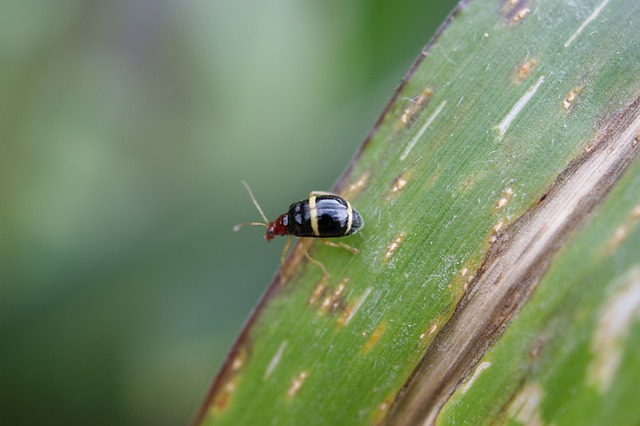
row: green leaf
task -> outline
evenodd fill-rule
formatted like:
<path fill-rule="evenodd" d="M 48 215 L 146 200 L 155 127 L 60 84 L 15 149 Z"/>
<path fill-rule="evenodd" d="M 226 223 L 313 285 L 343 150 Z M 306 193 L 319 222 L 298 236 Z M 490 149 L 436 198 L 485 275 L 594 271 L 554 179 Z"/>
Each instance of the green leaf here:
<path fill-rule="evenodd" d="M 366 221 L 364 229 L 344 242 L 361 250 L 358 254 L 310 242 L 309 253 L 326 267 L 331 276 L 325 281 L 320 268 L 306 260 L 302 244 L 297 244 L 246 325 L 196 419 L 196 424 L 345 424 L 490 423 L 511 420 L 522 423 L 637 423 L 640 419 L 633 384 L 640 380 L 640 368 L 633 355 L 640 349 L 640 234 L 640 165 L 637 160 L 640 125 L 640 5 L 633 1 L 613 0 L 582 2 L 476 0 L 461 3 L 421 54 L 335 189 L 355 206 Z"/>

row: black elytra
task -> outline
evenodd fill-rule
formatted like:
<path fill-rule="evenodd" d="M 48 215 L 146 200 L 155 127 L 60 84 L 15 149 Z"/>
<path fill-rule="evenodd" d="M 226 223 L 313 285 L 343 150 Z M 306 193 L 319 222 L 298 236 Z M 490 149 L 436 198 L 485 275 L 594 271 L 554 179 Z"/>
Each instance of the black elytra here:
<path fill-rule="evenodd" d="M 361 216 L 345 199 L 333 194 L 312 196 L 308 199 L 292 204 L 282 221 L 286 220 L 287 234 L 300 237 L 317 238 L 334 238 L 352 235 L 360 230 L 364 224 Z"/>

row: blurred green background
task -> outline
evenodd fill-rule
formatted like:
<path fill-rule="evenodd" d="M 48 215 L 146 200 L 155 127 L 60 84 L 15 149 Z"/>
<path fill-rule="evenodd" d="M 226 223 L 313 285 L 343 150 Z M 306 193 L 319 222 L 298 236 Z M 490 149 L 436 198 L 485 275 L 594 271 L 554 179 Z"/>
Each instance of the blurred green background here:
<path fill-rule="evenodd" d="M 267 215 L 272 219 L 311 190 L 329 190 L 344 169 L 407 70 L 456 1 L 265 1 L 60 0 L 54 1 L 10 0 L 1 2 L 0 39 L 0 425 L 66 424 L 117 425 L 149 424 L 160 425 L 186 424 L 194 414 L 242 325 L 276 270 L 284 240 L 266 245 L 262 229 L 248 228 L 234 234 L 231 229 L 236 222 L 260 219 L 239 181 L 248 180 Z"/>

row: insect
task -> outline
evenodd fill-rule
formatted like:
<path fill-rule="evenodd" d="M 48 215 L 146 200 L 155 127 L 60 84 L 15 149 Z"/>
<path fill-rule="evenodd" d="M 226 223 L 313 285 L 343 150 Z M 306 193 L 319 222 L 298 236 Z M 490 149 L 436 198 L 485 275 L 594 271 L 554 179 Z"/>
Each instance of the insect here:
<path fill-rule="evenodd" d="M 264 222 L 248 222 L 239 224 L 234 227 L 235 232 L 245 225 L 262 226 L 267 228 L 265 236 L 266 240 L 270 241 L 276 236 L 285 236 L 307 238 L 319 238 L 326 245 L 344 248 L 357 255 L 358 250 L 345 244 L 324 240 L 324 238 L 337 238 L 349 236 L 359 231 L 364 225 L 362 217 L 351 205 L 348 201 L 337 195 L 324 192 L 311 192 L 308 199 L 291 204 L 287 212 L 280 215 L 271 223 L 266 217 L 247 183 L 242 181 L 253 203 L 263 218 Z M 325 276 L 329 275 L 323 264 L 310 256 L 303 242 L 304 253 L 307 258 L 322 269 Z M 284 264 L 284 256 L 290 246 L 292 239 L 290 237 L 281 254 L 281 260 Z"/>

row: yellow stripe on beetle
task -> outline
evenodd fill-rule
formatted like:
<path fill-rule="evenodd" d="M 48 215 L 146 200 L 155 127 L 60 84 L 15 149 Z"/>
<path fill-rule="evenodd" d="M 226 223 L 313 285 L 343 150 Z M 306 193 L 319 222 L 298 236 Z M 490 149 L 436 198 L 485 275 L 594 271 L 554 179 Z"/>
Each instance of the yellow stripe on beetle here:
<path fill-rule="evenodd" d="M 318 226 L 318 215 L 316 203 L 316 196 L 312 196 L 309 198 L 310 218 L 310 219 L 312 230 L 315 236 L 319 237 L 320 235 L 319 229 Z"/>
<path fill-rule="evenodd" d="M 348 220 L 345 232 L 346 233 L 343 234 L 348 235 L 351 229 L 353 220 L 353 210 L 351 205 L 347 200 L 343 200 L 346 202 L 347 206 L 347 210 Z"/>

